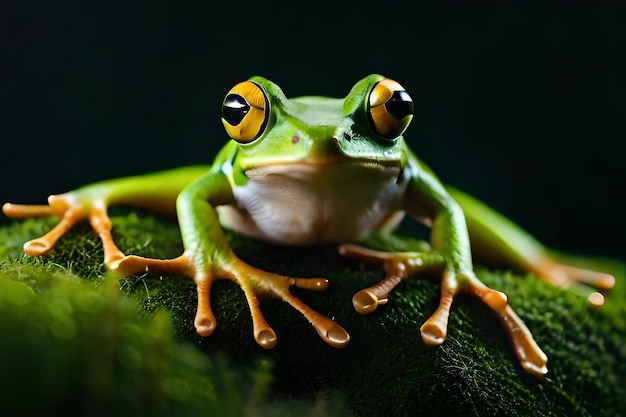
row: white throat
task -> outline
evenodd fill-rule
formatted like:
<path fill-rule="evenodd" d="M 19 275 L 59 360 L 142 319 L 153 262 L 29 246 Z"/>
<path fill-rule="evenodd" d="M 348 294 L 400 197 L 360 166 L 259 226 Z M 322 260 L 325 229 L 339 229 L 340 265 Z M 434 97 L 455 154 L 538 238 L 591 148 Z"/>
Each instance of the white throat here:
<path fill-rule="evenodd" d="M 400 167 L 370 162 L 351 162 L 331 164 L 308 164 L 304 163 L 276 164 L 254 168 L 245 172 L 249 180 L 245 185 L 234 187 L 233 193 L 238 205 L 220 206 L 218 212 L 223 225 L 245 235 L 271 242 L 294 245 L 308 245 L 334 242 L 339 243 L 361 240 L 387 220 L 393 214 L 402 210 L 402 198 L 407 184 L 403 181 L 398 182 Z"/>

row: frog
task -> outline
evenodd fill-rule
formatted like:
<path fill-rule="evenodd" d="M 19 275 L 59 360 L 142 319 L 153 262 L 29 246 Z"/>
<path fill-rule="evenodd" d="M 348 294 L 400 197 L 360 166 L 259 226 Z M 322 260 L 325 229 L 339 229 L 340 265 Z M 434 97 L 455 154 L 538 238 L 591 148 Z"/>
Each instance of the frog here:
<path fill-rule="evenodd" d="M 415 105 L 409 93 L 396 80 L 374 73 L 358 81 L 344 98 L 309 96 L 288 98 L 277 84 L 257 75 L 234 85 L 222 102 L 221 120 L 229 139 L 217 154 L 212 164 L 176 168 L 159 172 L 100 181 L 68 192 L 49 196 L 46 204 L 3 204 L 3 213 L 10 218 L 57 216 L 59 220 L 49 232 L 24 244 L 24 252 L 32 257 L 47 254 L 67 231 L 80 222 L 88 222 L 102 243 L 105 268 L 127 276 L 147 271 L 154 276 L 184 276 L 194 281 L 197 300 L 194 324 L 197 333 L 207 338 L 218 326 L 211 307 L 211 285 L 218 280 L 231 280 L 241 288 L 250 311 L 253 337 L 260 347 L 271 350 L 277 343 L 278 337 L 259 308 L 264 297 L 280 298 L 304 316 L 323 341 L 340 350 L 350 343 L 350 335 L 339 323 L 302 303 L 291 288 L 322 292 L 330 286 L 328 279 L 320 277 L 293 277 L 266 271 L 244 262 L 230 247 L 224 229 L 273 244 L 299 246 L 334 244 L 342 256 L 379 267 L 383 278 L 355 294 L 351 302 L 359 314 L 370 314 L 388 302 L 391 292 L 404 280 L 433 276 L 440 281 L 439 303 L 419 329 L 424 344 L 438 346 L 445 342 L 452 303 L 459 294 L 470 294 L 484 303 L 504 327 L 522 370 L 541 379 L 547 372 L 547 358 L 530 331 L 509 304 L 505 293 L 487 286 L 475 275 L 473 256 L 480 253 L 563 288 L 586 288 L 590 304 L 602 305 L 602 290 L 610 289 L 616 280 L 612 275 L 558 263 L 540 242 L 509 220 L 471 196 L 441 182 L 433 171 L 412 151 L 403 135 L 414 117 Z M 108 207 L 119 204 L 138 207 L 177 217 L 183 244 L 182 254 L 169 259 L 155 259 L 125 254 L 114 241 Z M 430 228 L 427 248 L 417 251 L 386 251 L 365 244 L 373 233 L 393 233 L 405 216 Z"/>

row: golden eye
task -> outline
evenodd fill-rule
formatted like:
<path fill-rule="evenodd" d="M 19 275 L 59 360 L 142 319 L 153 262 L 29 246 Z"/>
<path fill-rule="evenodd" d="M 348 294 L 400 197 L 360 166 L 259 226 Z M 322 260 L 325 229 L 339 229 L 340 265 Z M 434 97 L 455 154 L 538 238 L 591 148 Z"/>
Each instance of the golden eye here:
<path fill-rule="evenodd" d="M 234 86 L 228 93 L 223 101 L 222 112 L 222 122 L 229 136 L 236 141 L 240 143 L 248 143 L 259 137 L 263 132 L 267 124 L 269 116 L 269 101 L 262 87 L 255 83 L 250 81 L 244 81 Z"/>
<path fill-rule="evenodd" d="M 413 117 L 414 107 L 412 99 L 401 85 L 395 81 L 390 79 L 383 79 L 374 85 L 369 95 L 368 104 L 368 116 L 372 127 L 376 133 L 385 138 L 390 139 L 394 139 L 399 136 L 405 131 Z"/>

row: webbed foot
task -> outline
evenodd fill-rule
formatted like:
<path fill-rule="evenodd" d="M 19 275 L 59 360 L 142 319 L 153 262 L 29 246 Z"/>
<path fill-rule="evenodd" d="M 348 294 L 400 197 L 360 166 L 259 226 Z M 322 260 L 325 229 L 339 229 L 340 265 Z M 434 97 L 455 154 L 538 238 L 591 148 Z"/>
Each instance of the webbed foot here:
<path fill-rule="evenodd" d="M 48 205 L 23 205 L 8 203 L 4 204 L 2 208 L 4 214 L 8 217 L 15 219 L 37 217 L 58 216 L 60 219 L 56 226 L 43 236 L 29 241 L 24 244 L 24 253 L 33 256 L 39 256 L 50 252 L 58 240 L 77 224 L 84 221 L 89 221 L 93 229 L 99 236 L 103 245 L 106 265 L 125 256 L 114 243 L 111 233 L 112 224 L 106 210 L 106 205 L 103 199 L 92 199 L 81 198 L 71 192 L 57 195 L 51 195 L 48 199 Z"/>
<path fill-rule="evenodd" d="M 604 297 L 602 293 L 596 290 L 609 290 L 613 288 L 615 284 L 615 277 L 612 275 L 591 270 L 572 266 L 560 263 L 546 256 L 540 262 L 536 262 L 530 265 L 532 272 L 540 278 L 556 286 L 569 289 L 585 297 L 591 306 L 596 307 L 601 307 L 604 303 Z"/>
<path fill-rule="evenodd" d="M 79 222 L 88 221 L 101 240 L 104 248 L 104 263 L 107 269 L 119 272 L 124 275 L 131 275 L 147 270 L 164 274 L 178 274 L 192 278 L 196 284 L 198 297 L 198 305 L 194 325 L 201 336 L 209 336 L 216 328 L 216 321 L 210 306 L 210 295 L 211 285 L 215 280 L 229 279 L 237 283 L 243 290 L 252 315 L 254 338 L 260 346 L 268 349 L 273 347 L 277 340 L 276 334 L 266 321 L 259 307 L 259 297 L 267 295 L 280 298 L 300 312 L 313 326 L 321 338 L 330 345 L 336 348 L 344 348 L 349 342 L 350 338 L 347 332 L 335 322 L 310 308 L 290 292 L 290 286 L 315 291 L 324 291 L 328 286 L 328 280 L 321 278 L 292 278 L 264 271 L 247 265 L 233 254 L 227 257 L 218 265 L 207 265 L 206 260 L 211 254 L 199 254 L 192 258 L 186 254 L 173 259 L 153 259 L 132 255 L 126 256 L 114 243 L 111 232 L 112 224 L 107 212 L 106 199 L 73 192 L 49 196 L 48 205 L 22 205 L 7 203 L 2 208 L 5 215 L 12 218 L 45 217 L 55 215 L 61 219 L 48 233 L 24 244 L 24 252 L 32 256 L 39 256 L 50 252 L 60 238 Z"/>
<path fill-rule="evenodd" d="M 439 306 L 420 328 L 422 340 L 428 345 L 439 345 L 445 341 L 450 310 L 454 297 L 461 292 L 471 293 L 482 301 L 493 311 L 504 326 L 513 345 L 513 349 L 520 363 L 525 370 L 536 377 L 543 377 L 547 372 L 547 357 L 534 340 L 529 330 L 508 304 L 506 294 L 487 287 L 477 279 L 472 271 L 455 271 L 446 268 L 444 258 L 433 252 L 407 252 L 397 253 L 374 250 L 355 245 L 342 245 L 339 252 L 347 257 L 379 265 L 387 273 L 379 283 L 355 293 L 352 304 L 360 314 L 370 314 L 381 304 L 386 304 L 389 293 L 403 280 L 413 275 L 427 273 L 437 273 L 442 275 Z"/>
<path fill-rule="evenodd" d="M 177 258 L 166 260 L 144 258 L 132 255 L 116 261 L 110 267 L 125 274 L 136 273 L 147 269 L 152 272 L 184 275 L 194 279 L 197 289 L 198 302 L 194 324 L 198 333 L 203 336 L 209 336 L 215 330 L 217 323 L 210 305 L 210 295 L 212 283 L 220 279 L 228 279 L 238 284 L 243 291 L 249 306 L 253 323 L 253 334 L 257 344 L 266 349 L 273 348 L 277 341 L 277 336 L 266 320 L 260 308 L 260 297 L 267 296 L 279 298 L 297 310 L 311 323 L 323 341 L 335 348 L 344 348 L 350 342 L 349 334 L 337 323 L 310 308 L 290 292 L 290 286 L 315 291 L 325 291 L 329 282 L 323 278 L 292 278 L 254 268 L 233 255 L 229 261 L 202 270 L 197 267 L 190 256 L 184 254 Z"/>

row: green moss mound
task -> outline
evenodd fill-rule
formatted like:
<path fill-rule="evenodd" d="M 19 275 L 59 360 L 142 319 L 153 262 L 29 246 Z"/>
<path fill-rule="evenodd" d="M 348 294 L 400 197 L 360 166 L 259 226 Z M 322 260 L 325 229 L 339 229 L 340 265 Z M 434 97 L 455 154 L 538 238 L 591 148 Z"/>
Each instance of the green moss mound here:
<path fill-rule="evenodd" d="M 440 348 L 423 345 L 418 328 L 438 304 L 438 284 L 434 280 L 415 278 L 401 284 L 391 295 L 389 303 L 367 317 L 357 314 L 350 303 L 354 292 L 379 280 L 382 271 L 341 258 L 334 247 L 292 248 L 267 245 L 232 234 L 227 235 L 235 251 L 247 262 L 265 269 L 294 276 L 325 276 L 332 284 L 324 294 L 293 290 L 306 304 L 337 321 L 351 333 L 352 341 L 345 350 L 336 350 L 323 343 L 303 317 L 279 300 L 265 300 L 261 308 L 280 339 L 273 350 L 265 351 L 254 342 L 248 308 L 241 291 L 230 281 L 216 282 L 212 294 L 212 304 L 219 328 L 208 338 L 199 337 L 192 328 L 197 296 L 192 281 L 181 277 L 159 277 L 146 274 L 123 278 L 106 278 L 99 239 L 86 227 L 78 227 L 63 238 L 51 254 L 38 258 L 21 256 L 22 243 L 47 231 L 54 220 L 29 220 L 0 227 L 0 384 L 5 410 L 27 410 L 29 415 L 49 414 L 138 415 L 347 415 L 366 416 L 399 415 L 615 416 L 626 408 L 623 388 L 626 384 L 626 289 L 621 278 L 601 309 L 590 309 L 582 297 L 553 287 L 531 277 L 478 269 L 477 274 L 486 284 L 503 291 L 549 357 L 549 375 L 540 382 L 523 373 L 498 322 L 483 305 L 470 297 L 457 299 L 451 313 L 448 339 Z M 123 211 L 113 217 L 115 239 L 124 252 L 154 257 L 178 256 L 182 248 L 176 222 Z M 396 244 L 413 246 L 410 240 L 399 239 Z"/>

